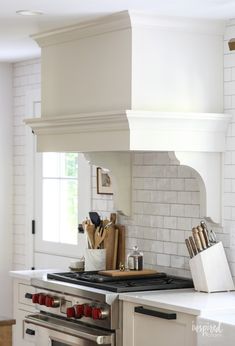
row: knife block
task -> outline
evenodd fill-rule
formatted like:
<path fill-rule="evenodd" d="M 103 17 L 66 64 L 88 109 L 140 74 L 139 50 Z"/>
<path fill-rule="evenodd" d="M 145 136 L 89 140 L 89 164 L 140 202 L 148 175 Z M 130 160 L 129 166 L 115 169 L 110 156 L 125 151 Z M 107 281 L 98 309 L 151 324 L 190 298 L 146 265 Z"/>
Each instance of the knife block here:
<path fill-rule="evenodd" d="M 189 260 L 189 264 L 194 285 L 196 291 L 209 292 L 230 291 L 235 289 L 232 277 L 230 271 L 225 253 L 222 242 L 218 242 L 218 243 L 199 253 L 191 259 Z"/>

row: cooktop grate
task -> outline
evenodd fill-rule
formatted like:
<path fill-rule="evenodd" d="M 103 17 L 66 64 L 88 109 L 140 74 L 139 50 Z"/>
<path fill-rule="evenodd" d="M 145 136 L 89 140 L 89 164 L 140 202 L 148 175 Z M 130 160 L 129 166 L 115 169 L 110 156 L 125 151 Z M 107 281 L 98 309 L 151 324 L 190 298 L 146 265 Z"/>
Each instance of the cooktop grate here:
<path fill-rule="evenodd" d="M 66 272 L 64 273 L 53 273 L 55 274 L 48 273 L 47 276 L 48 279 L 60 281 L 79 285 L 102 289 L 119 293 L 124 292 L 129 292 L 140 291 L 172 289 L 189 288 L 193 288 L 193 283 L 191 279 L 173 276 L 169 276 L 164 273 L 151 274 L 150 276 L 146 277 L 133 278 L 123 279 L 123 277 L 119 278 L 110 277 L 102 275 L 97 272 Z"/>

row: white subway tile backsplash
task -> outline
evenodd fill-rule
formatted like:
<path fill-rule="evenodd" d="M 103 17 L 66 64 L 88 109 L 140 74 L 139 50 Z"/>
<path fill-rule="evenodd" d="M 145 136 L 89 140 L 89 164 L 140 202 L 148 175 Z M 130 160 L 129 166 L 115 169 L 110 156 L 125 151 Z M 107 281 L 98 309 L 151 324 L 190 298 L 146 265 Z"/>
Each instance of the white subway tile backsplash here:
<path fill-rule="evenodd" d="M 175 217 L 164 217 L 164 228 L 170 228 L 168 229 L 176 228 L 177 222 L 177 218 Z"/>
<path fill-rule="evenodd" d="M 179 216 L 183 217 L 185 214 L 184 205 L 180 204 L 171 204 L 170 209 L 171 207 L 170 214 L 171 212 L 171 216 Z"/>
<path fill-rule="evenodd" d="M 190 204 L 192 201 L 191 192 L 183 191 L 179 192 L 176 194 L 178 195 L 177 202 L 181 204 Z"/>
<path fill-rule="evenodd" d="M 156 178 L 156 189 L 159 190 L 171 190 L 171 179 L 162 178 L 158 178 L 157 180 Z"/>
<path fill-rule="evenodd" d="M 170 255 L 164 254 L 157 254 L 157 264 L 158 266 L 169 267 L 170 265 Z"/>
<path fill-rule="evenodd" d="M 185 187 L 185 181 L 186 180 L 177 178 L 174 178 L 170 179 L 170 182 L 171 190 L 180 191 L 184 191 Z"/>
<path fill-rule="evenodd" d="M 184 230 L 190 230 L 192 227 L 192 221 L 190 217 L 183 217 L 185 218 L 181 217 L 178 217 L 177 220 L 177 229 Z"/>
<path fill-rule="evenodd" d="M 185 178 L 191 178 L 192 176 L 192 170 L 189 168 L 185 166 L 179 166 L 177 167 L 178 171 L 178 177 Z"/>
<path fill-rule="evenodd" d="M 163 253 L 164 251 L 164 243 L 161 241 L 153 241 L 149 243 L 149 247 L 146 248 L 146 250 L 152 249 L 151 250 L 152 252 L 159 253 Z"/>
<path fill-rule="evenodd" d="M 225 68 L 224 71 L 224 80 L 225 82 L 230 81 L 232 80 L 233 72 L 232 74 L 233 68 L 228 67 L 230 68 Z M 234 76 L 235 78 L 235 75 Z"/>
<path fill-rule="evenodd" d="M 170 241 L 170 230 L 168 229 L 157 229 L 157 240 L 166 241 Z"/>
<path fill-rule="evenodd" d="M 172 256 L 171 254 L 171 267 L 175 268 L 179 268 L 183 269 L 185 266 L 185 257 L 179 256 Z"/>
<path fill-rule="evenodd" d="M 200 209 L 198 205 L 185 205 L 185 216 L 188 217 L 200 217 Z"/>
<path fill-rule="evenodd" d="M 170 233 L 170 238 L 171 242 L 173 242 L 177 243 L 182 242 L 180 243 L 184 242 L 185 238 L 184 237 L 184 232 L 179 230 L 171 230 Z"/>
<path fill-rule="evenodd" d="M 189 257 L 189 255 L 188 251 L 186 247 L 186 244 L 184 243 L 180 244 L 182 243 L 178 243 L 177 246 L 177 253 L 180 257 L 181 256 Z"/>
<path fill-rule="evenodd" d="M 177 254 L 178 250 L 177 252 L 177 243 L 169 242 L 164 242 L 164 247 L 163 252 L 166 254 Z"/>

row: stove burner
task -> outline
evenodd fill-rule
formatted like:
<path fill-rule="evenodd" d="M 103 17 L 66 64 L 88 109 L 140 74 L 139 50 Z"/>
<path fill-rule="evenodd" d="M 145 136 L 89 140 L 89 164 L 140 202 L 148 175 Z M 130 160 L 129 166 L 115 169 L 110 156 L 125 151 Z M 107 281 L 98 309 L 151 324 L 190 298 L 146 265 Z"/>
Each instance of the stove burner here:
<path fill-rule="evenodd" d="M 142 291 L 155 290 L 189 288 L 193 288 L 193 283 L 191 279 L 184 278 L 172 276 L 169 276 L 164 273 L 151 274 L 150 276 L 144 276 L 137 278 L 127 278 L 123 279 L 123 277 L 111 277 L 102 275 L 97 272 L 66 272 L 64 273 L 47 274 L 48 279 L 71 283 L 78 285 L 92 287 L 96 288 L 115 292 L 119 293 L 124 292 L 129 292 Z"/>

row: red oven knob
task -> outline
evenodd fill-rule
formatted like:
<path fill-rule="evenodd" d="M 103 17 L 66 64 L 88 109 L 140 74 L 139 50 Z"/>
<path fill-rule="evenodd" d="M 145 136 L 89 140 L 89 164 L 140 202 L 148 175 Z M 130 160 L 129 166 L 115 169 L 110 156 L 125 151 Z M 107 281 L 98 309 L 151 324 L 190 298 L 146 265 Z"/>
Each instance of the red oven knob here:
<path fill-rule="evenodd" d="M 92 310 L 92 317 L 94 320 L 98 320 L 101 319 L 101 312 L 102 314 L 101 308 L 94 307 Z"/>
<path fill-rule="evenodd" d="M 59 299 L 55 298 L 56 297 L 46 296 L 45 303 L 46 306 L 51 308 L 55 308 L 60 306 L 60 302 Z"/>
<path fill-rule="evenodd" d="M 67 318 L 71 318 L 75 317 L 75 311 L 74 307 L 68 307 L 66 311 Z"/>
<path fill-rule="evenodd" d="M 41 293 L 40 292 L 38 299 L 38 303 L 41 305 L 45 305 L 46 297 L 46 295 Z"/>
<path fill-rule="evenodd" d="M 90 305 L 86 304 L 84 306 L 84 313 L 83 313 L 85 317 L 92 317 L 92 307 Z"/>
<path fill-rule="evenodd" d="M 35 294 L 33 294 L 32 297 L 32 302 L 36 304 L 40 303 L 39 302 L 39 294 L 37 293 Z"/>
<path fill-rule="evenodd" d="M 95 306 L 92 310 L 92 318 L 95 320 L 102 320 L 107 318 L 109 313 L 108 310 L 102 308 L 96 307 Z"/>
<path fill-rule="evenodd" d="M 84 314 L 84 304 L 78 304 L 74 306 L 75 310 L 76 318 L 81 318 Z"/>

